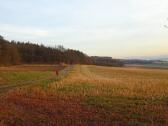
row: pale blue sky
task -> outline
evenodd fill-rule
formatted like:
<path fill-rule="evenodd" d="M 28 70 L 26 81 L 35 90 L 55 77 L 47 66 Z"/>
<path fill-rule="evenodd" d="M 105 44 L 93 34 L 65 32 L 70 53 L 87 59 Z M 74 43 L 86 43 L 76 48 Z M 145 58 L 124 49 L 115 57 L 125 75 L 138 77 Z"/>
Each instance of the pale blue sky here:
<path fill-rule="evenodd" d="M 78 49 L 90 55 L 94 55 L 118 57 L 142 56 L 157 55 L 163 55 L 168 54 L 168 30 L 162 26 L 168 23 L 166 19 L 168 16 L 168 0 L 0 0 L 0 15 L 1 13 L 0 22 L 0 34 L 6 38 L 10 40 L 15 40 L 36 42 L 41 43 L 52 46 L 57 45 L 63 45 L 69 48 Z"/>

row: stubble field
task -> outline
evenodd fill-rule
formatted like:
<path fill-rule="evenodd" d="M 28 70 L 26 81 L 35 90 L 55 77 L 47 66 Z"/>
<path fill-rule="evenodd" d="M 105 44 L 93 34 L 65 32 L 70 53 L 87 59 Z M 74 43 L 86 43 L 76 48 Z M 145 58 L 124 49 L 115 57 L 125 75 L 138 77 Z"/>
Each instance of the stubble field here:
<path fill-rule="evenodd" d="M 77 65 L 73 66 L 69 66 L 64 69 L 67 72 L 62 72 L 61 78 L 49 83 L 38 84 L 10 90 L 5 93 L 1 93 L 0 101 L 0 126 L 64 126 L 134 126 L 163 126 L 168 125 L 168 70 L 134 68 L 124 68 L 102 67 L 98 66 Z M 4 77 L 0 76 L 2 80 Z"/>

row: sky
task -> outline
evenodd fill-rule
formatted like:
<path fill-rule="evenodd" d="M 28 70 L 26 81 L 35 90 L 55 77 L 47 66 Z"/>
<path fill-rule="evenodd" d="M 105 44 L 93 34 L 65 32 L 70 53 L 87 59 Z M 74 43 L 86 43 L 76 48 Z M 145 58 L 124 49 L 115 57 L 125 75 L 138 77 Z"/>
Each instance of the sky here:
<path fill-rule="evenodd" d="M 63 45 L 64 47 L 69 48 L 76 49 L 82 51 L 90 56 L 109 56 L 117 58 L 121 58 L 135 56 L 143 56 L 164 55 L 168 55 L 168 28 L 165 28 L 164 25 L 168 25 L 168 0 L 0 0 L 0 35 L 3 35 L 6 39 L 11 40 L 28 41 L 35 43 L 43 44 L 47 46 Z"/>

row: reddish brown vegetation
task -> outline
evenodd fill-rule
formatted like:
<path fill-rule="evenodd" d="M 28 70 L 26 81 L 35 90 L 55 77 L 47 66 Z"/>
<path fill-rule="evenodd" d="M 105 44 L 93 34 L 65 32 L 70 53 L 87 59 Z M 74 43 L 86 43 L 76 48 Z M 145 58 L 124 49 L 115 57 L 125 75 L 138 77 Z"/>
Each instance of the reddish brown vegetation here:
<path fill-rule="evenodd" d="M 35 88 L 31 90 L 17 90 L 9 93 L 5 96 L 0 98 L 1 102 L 0 103 L 0 122 L 1 120 L 0 126 L 6 126 L 4 125 L 11 126 L 114 126 L 120 126 L 131 125 L 130 121 L 135 121 L 134 119 L 135 115 L 139 113 L 139 121 L 143 122 L 147 122 L 151 125 L 153 123 L 149 122 L 149 116 L 144 115 L 144 112 L 137 107 L 139 106 L 130 106 L 131 108 L 129 112 L 127 108 L 121 108 L 121 110 L 112 109 L 108 109 L 103 107 L 90 106 L 86 105 L 83 101 L 83 97 L 78 96 L 74 95 L 56 94 L 48 93 L 38 88 Z M 162 116 L 164 112 L 166 114 L 167 108 L 162 106 L 155 105 L 149 106 L 147 105 L 146 107 L 142 105 L 142 109 L 143 107 L 145 112 L 145 110 L 149 110 L 157 112 L 159 116 L 151 117 L 151 119 L 155 118 L 153 124 L 154 126 L 155 122 L 162 124 L 167 124 L 167 122 L 163 122 Z M 136 112 L 133 117 L 132 112 Z M 136 125 L 136 122 L 132 123 Z M 163 115 L 165 117 L 168 115 Z"/>
<path fill-rule="evenodd" d="M 112 123 L 110 117 L 110 112 L 108 112 L 101 108 L 97 109 L 93 107 L 85 106 L 87 105 L 82 104 L 81 100 L 82 99 L 77 96 L 73 97 L 69 96 L 70 97 L 66 97 L 59 95 L 46 95 L 46 93 L 38 91 L 28 95 L 28 94 L 22 92 L 16 91 L 18 92 L 13 92 L 8 94 L 5 98 L 1 98 L 0 109 L 0 120 L 3 120 L 5 124 L 6 124 L 10 126 L 45 126 L 49 125 L 50 126 L 96 126 L 109 125 Z"/>
<path fill-rule="evenodd" d="M 0 125 L 1 126 L 6 126 L 1 120 Z"/>
<path fill-rule="evenodd" d="M 151 70 L 119 68 L 110 68 L 90 66 L 76 66 L 69 75 L 62 80 L 56 82 L 44 88 L 36 87 L 32 87 L 18 90 L 11 91 L 7 93 L 0 97 L 0 125 L 13 126 L 143 126 L 164 126 L 168 125 L 168 106 L 167 98 L 168 94 L 167 89 L 168 76 L 167 71 L 157 70 Z"/>

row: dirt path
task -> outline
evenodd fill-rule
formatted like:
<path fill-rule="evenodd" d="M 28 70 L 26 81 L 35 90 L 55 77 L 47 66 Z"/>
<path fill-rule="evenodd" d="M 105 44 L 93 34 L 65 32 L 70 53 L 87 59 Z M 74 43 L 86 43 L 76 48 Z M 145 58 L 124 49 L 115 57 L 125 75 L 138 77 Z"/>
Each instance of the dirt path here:
<path fill-rule="evenodd" d="M 2 93 L 10 90 L 11 89 L 12 89 L 25 86 L 36 85 L 37 81 L 38 82 L 49 80 L 53 80 L 51 79 L 57 80 L 57 79 L 56 75 L 55 77 L 52 77 L 43 79 L 35 80 L 27 81 L 23 83 L 11 84 L 7 84 L 9 85 L 2 84 L 2 86 L 0 86 L 0 93 Z"/>
<path fill-rule="evenodd" d="M 54 75 L 56 74 L 50 76 L 50 77 L 40 79 L 36 80 L 35 79 L 28 81 L 15 83 L 13 84 L 3 84 L 3 82 L 0 86 L 0 93 L 4 93 L 12 89 L 18 88 L 21 87 L 36 85 L 39 85 L 39 83 L 43 83 L 45 81 L 56 81 L 63 77 L 64 75 L 65 77 L 68 72 L 68 69 L 70 69 L 70 67 L 62 67 L 60 68 L 59 69 L 60 72 L 59 76 Z"/>

